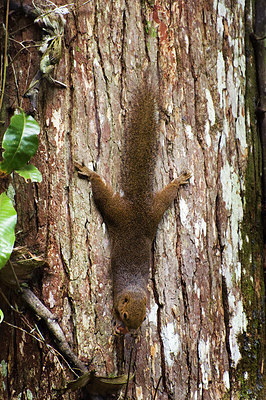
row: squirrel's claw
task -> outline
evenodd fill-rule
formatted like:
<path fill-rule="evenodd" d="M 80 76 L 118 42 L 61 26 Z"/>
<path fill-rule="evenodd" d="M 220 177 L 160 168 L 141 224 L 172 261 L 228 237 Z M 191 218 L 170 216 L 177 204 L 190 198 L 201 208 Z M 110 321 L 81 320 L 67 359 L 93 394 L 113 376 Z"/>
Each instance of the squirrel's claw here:
<path fill-rule="evenodd" d="M 183 172 L 176 180 L 175 178 L 176 183 L 180 184 L 178 185 L 183 185 L 189 183 L 189 180 L 192 176 L 193 175 L 189 172 Z"/>
<path fill-rule="evenodd" d="M 85 166 L 74 160 L 74 162 L 73 163 L 75 167 L 78 171 L 78 173 L 80 177 L 86 177 L 91 178 L 92 174 L 94 174 L 94 171 L 92 171 Z"/>
<path fill-rule="evenodd" d="M 120 335 L 124 335 L 129 332 L 128 328 L 121 322 L 119 324 L 115 323 L 115 325 L 113 331 L 115 336 Z"/>

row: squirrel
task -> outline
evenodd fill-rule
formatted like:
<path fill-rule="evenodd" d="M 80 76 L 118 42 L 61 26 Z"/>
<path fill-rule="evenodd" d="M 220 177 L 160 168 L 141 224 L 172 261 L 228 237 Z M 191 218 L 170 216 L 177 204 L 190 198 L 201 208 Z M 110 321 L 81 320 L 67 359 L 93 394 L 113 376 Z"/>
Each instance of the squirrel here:
<path fill-rule="evenodd" d="M 158 126 L 156 115 L 158 101 L 155 90 L 146 82 L 135 93 L 125 130 L 125 136 L 121 167 L 121 187 L 123 194 L 114 193 L 110 186 L 104 183 L 100 176 L 95 172 L 75 161 L 74 164 L 80 177 L 87 178 L 91 183 L 94 202 L 103 219 L 107 226 L 110 239 L 111 251 L 111 265 L 113 280 L 114 309 L 116 316 L 122 323 L 125 332 L 139 328 L 146 316 L 147 296 L 147 287 L 151 262 L 152 244 L 155 237 L 158 225 L 163 215 L 176 197 L 179 186 L 189 183 L 190 173 L 186 172 L 181 174 L 178 178 L 173 180 L 162 190 L 155 194 L 153 192 L 153 185 L 157 146 Z"/>

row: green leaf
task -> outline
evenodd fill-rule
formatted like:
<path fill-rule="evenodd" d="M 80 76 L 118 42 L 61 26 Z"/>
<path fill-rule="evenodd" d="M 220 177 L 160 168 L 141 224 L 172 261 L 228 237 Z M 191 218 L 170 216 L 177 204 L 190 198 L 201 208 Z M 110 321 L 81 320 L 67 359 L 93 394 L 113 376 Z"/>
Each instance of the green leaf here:
<path fill-rule="evenodd" d="M 1 324 L 4 318 L 4 314 L 2 310 L 0 308 L 0 322 Z"/>
<path fill-rule="evenodd" d="M 66 386 L 65 390 L 76 390 L 86 386 L 86 388 L 89 393 L 105 395 L 115 393 L 122 389 L 125 384 L 126 386 L 127 380 L 131 381 L 135 374 L 130 374 L 129 378 L 127 373 L 119 376 L 109 377 L 96 376 L 94 370 L 84 374 L 75 380 L 68 382 L 67 386 Z"/>
<path fill-rule="evenodd" d="M 5 193 L 0 194 L 0 270 L 8 260 L 12 252 L 15 240 L 15 227 L 17 220 L 17 214 L 13 206 L 11 201 Z"/>
<path fill-rule="evenodd" d="M 33 182 L 41 182 L 42 180 L 42 175 L 40 171 L 33 165 L 31 164 L 29 164 L 20 169 L 15 171 L 16 172 L 26 180 L 24 181 L 30 180 Z"/>
<path fill-rule="evenodd" d="M 27 115 L 22 111 L 21 113 L 16 115 L 12 116 L 10 124 L 4 135 L 3 139 L 2 146 L 5 150 L 3 154 L 3 160 L 0 165 L 0 169 L 6 173 L 10 173 L 14 170 L 18 170 L 25 166 L 32 156 L 36 153 L 38 146 L 38 135 L 40 131 L 40 127 L 33 117 Z"/>

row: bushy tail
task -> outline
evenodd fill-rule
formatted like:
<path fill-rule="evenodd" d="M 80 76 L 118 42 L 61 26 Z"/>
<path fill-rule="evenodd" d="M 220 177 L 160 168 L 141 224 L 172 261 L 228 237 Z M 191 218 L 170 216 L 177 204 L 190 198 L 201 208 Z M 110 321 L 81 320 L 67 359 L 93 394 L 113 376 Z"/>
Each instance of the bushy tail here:
<path fill-rule="evenodd" d="M 156 160 L 158 127 L 157 108 L 157 93 L 151 86 L 145 82 L 136 92 L 133 98 L 132 104 L 130 108 L 125 131 L 125 138 L 122 162 L 122 187 L 125 197 L 137 203 L 144 203 L 151 196 L 153 189 L 154 172 Z"/>

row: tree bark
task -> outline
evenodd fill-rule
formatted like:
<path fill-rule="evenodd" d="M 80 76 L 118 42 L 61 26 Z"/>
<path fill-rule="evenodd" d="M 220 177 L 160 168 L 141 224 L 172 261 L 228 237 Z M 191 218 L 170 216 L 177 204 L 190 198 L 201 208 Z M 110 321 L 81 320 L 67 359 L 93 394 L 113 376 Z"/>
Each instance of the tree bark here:
<path fill-rule="evenodd" d="M 56 317 L 70 345 L 80 359 L 99 375 L 127 373 L 131 348 L 133 344 L 132 369 L 136 375 L 129 386 L 128 398 L 139 400 L 153 399 L 158 382 L 157 400 L 214 399 L 262 399 L 263 311 L 263 280 L 262 265 L 263 237 L 261 215 L 261 194 L 262 154 L 256 122 L 255 110 L 257 94 L 254 52 L 249 37 L 253 29 L 253 2 L 203 1 L 111 1 L 93 0 L 85 5 L 72 8 L 66 19 L 62 58 L 55 70 L 55 78 L 67 84 L 66 90 L 42 80 L 36 117 L 41 127 L 39 151 L 33 160 L 44 176 L 41 184 L 26 184 L 14 176 L 13 183 L 18 217 L 17 242 L 43 253 L 49 264 L 31 285 L 33 291 Z M 162 114 L 154 191 L 158 190 L 183 171 L 188 169 L 193 175 L 190 185 L 180 190 L 178 198 L 161 220 L 153 248 L 153 257 L 148 287 L 149 299 L 147 317 L 136 340 L 129 335 L 117 337 L 113 334 L 112 287 L 110 267 L 110 249 L 106 227 L 93 202 L 89 183 L 79 179 L 73 167 L 73 159 L 93 168 L 119 192 L 121 153 L 125 117 L 130 98 L 147 67 L 151 70 L 159 86 Z M 0 396 L 7 399 L 51 399 L 57 396 L 53 389 L 64 386 L 65 380 L 75 379 L 66 363 L 46 345 L 56 347 L 53 337 L 16 294 L 10 294 L 10 302 L 26 314 L 22 317 L 0 301 L 5 313 L 5 321 L 25 330 L 1 324 L 1 375 Z M 35 72 L 37 53 L 21 52 L 14 62 L 18 93 L 16 97 L 12 64 L 8 68 L 8 84 L 6 90 L 6 116 L 21 102 L 25 112 L 32 106 L 22 96 Z M 37 39 L 40 29 L 36 26 L 14 33 L 18 15 L 14 12 L 10 14 L 11 36 L 17 40 Z M 28 334 L 29 326 L 37 326 L 46 341 L 41 344 Z M 81 399 L 80 390 L 60 395 L 62 399 Z M 10 41 L 10 51 L 13 57 L 19 48 Z M 20 15 L 20 27 L 26 18 Z M 56 0 L 57 5 L 66 3 Z"/>

